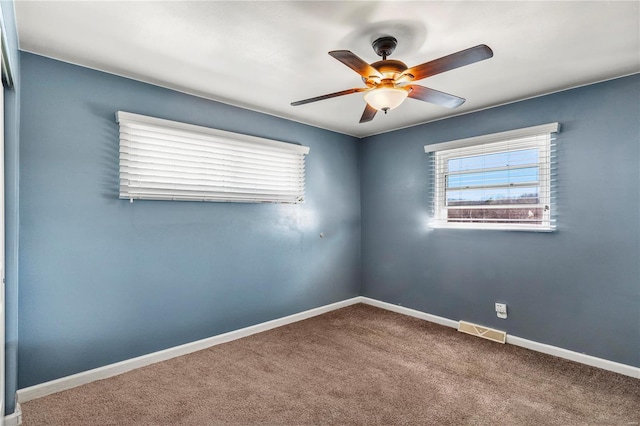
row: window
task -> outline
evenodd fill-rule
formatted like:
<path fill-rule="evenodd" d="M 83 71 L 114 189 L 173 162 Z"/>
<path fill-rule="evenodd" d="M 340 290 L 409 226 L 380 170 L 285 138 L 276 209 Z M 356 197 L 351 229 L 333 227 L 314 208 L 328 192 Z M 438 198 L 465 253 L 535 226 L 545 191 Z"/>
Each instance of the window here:
<path fill-rule="evenodd" d="M 431 194 L 432 206 L 432 226 L 438 228 L 460 228 L 549 231 L 555 230 L 555 152 L 552 135 L 559 130 L 558 122 L 519 130 L 424 146 L 429 156 L 433 179 Z"/>
<path fill-rule="evenodd" d="M 305 179 L 305 156 L 309 151 L 308 147 L 223 131 L 119 111 L 116 115 L 120 128 L 120 198 L 129 199 L 202 201 L 300 203 L 304 201 Z"/>

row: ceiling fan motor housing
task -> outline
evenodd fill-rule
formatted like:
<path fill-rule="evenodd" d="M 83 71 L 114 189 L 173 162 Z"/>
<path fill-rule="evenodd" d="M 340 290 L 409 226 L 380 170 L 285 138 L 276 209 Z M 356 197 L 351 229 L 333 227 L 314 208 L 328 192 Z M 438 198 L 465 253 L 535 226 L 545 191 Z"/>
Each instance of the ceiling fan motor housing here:
<path fill-rule="evenodd" d="M 405 71 L 407 70 L 407 66 L 403 62 L 396 60 L 381 60 L 370 65 L 379 71 L 385 78 L 389 78 L 394 79 L 401 75 Z"/>

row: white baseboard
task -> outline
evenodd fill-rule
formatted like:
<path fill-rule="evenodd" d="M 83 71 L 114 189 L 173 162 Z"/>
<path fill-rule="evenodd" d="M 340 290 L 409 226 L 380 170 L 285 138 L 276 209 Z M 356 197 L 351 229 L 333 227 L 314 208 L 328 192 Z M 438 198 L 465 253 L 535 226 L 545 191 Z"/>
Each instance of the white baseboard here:
<path fill-rule="evenodd" d="M 252 335 L 316 316 L 338 309 L 358 303 L 363 303 L 398 313 L 457 329 L 458 321 L 430 314 L 424 312 L 361 296 L 353 298 L 241 329 L 134 358 L 61 378 L 18 390 L 16 394 L 18 402 L 24 402 L 65 390 L 98 380 L 118 375 L 131 370 Z M 519 346 L 536 351 L 611 371 L 636 378 L 640 378 L 640 368 L 619 363 L 514 336 L 507 335 L 506 343 Z M 18 404 L 15 413 L 5 417 L 5 425 L 10 426 L 21 424 L 21 415 Z"/>
<path fill-rule="evenodd" d="M 16 402 L 15 412 L 4 417 L 4 426 L 18 426 L 22 424 L 22 414 L 20 404 Z"/>
<path fill-rule="evenodd" d="M 458 322 L 450 319 L 430 314 L 420 311 L 393 304 L 362 296 L 361 297 L 361 303 L 367 304 L 387 310 L 435 323 L 452 328 L 458 328 Z"/>
<path fill-rule="evenodd" d="M 635 378 L 640 379 L 640 368 L 604 359 L 581 353 L 576 352 L 561 348 L 507 334 L 507 338 L 506 343 L 522 347 L 561 358 L 573 361 Z"/>
<path fill-rule="evenodd" d="M 507 334 L 506 343 L 569 360 L 640 379 L 640 368 L 580 353 Z M 422 319 L 453 328 L 458 328 L 458 322 L 450 319 L 437 316 L 412 309 L 373 299 L 366 297 L 361 297 L 361 302 L 367 304 L 402 314 Z"/>
<path fill-rule="evenodd" d="M 18 390 L 16 394 L 18 401 L 23 403 L 41 397 L 72 388 L 95 381 L 115 376 L 131 370 L 228 342 L 306 319 L 361 302 L 360 296 L 316 308 L 281 318 L 196 341 L 112 364 L 79 373 Z"/>

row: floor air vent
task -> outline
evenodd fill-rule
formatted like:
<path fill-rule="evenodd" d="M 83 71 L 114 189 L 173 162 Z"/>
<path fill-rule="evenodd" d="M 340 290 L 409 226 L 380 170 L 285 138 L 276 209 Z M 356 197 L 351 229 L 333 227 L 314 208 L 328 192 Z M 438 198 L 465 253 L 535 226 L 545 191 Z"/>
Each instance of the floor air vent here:
<path fill-rule="evenodd" d="M 500 343 L 505 343 L 506 339 L 506 332 L 484 327 L 471 323 L 463 321 L 459 321 L 458 331 L 480 337 Z"/>

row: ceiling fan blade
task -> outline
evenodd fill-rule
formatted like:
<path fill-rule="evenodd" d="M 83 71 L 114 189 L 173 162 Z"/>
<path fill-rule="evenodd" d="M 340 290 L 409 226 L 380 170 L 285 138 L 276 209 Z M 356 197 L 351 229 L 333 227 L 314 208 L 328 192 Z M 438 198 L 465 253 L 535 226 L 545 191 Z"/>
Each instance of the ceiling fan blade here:
<path fill-rule="evenodd" d="M 415 66 L 407 70 L 402 74 L 405 76 L 412 75 L 413 79 L 409 77 L 410 82 L 422 79 L 444 72 L 480 61 L 493 57 L 493 51 L 487 46 L 483 44 L 448 55 L 420 65 Z"/>
<path fill-rule="evenodd" d="M 359 123 L 369 122 L 373 119 L 377 112 L 377 110 L 369 105 L 370 104 L 366 104 L 366 106 Z"/>
<path fill-rule="evenodd" d="M 410 90 L 408 96 L 408 97 L 434 104 L 449 108 L 454 108 L 460 106 L 466 99 L 418 85 L 403 86 Z"/>
<path fill-rule="evenodd" d="M 355 88 L 342 91 L 324 95 L 303 100 L 294 102 L 291 103 L 291 106 L 297 106 L 318 101 L 319 101 L 336 97 L 355 93 L 365 91 L 370 89 L 367 88 Z"/>
<path fill-rule="evenodd" d="M 350 51 L 346 50 L 338 50 L 334 51 L 330 51 L 329 54 L 330 55 L 344 64 L 359 74 L 366 79 L 370 77 L 377 77 L 382 78 L 381 73 L 366 62 Z"/>

